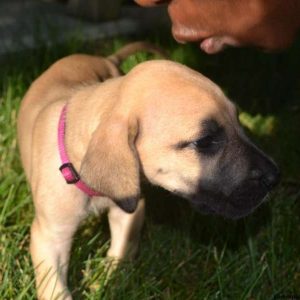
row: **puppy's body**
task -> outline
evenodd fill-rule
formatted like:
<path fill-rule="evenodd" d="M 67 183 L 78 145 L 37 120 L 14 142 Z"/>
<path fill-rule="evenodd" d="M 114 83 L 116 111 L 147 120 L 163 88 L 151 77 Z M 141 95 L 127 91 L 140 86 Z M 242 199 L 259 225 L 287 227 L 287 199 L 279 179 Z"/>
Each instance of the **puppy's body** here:
<path fill-rule="evenodd" d="M 91 210 L 109 210 L 108 215 L 111 232 L 111 245 L 107 255 L 118 259 L 135 254 L 144 215 L 144 203 L 140 196 L 140 171 L 151 182 L 188 199 L 196 206 L 207 211 L 231 217 L 242 217 L 259 205 L 270 187 L 277 182 L 278 171 L 273 162 L 247 140 L 239 126 L 234 106 L 216 85 L 203 76 L 181 65 L 168 61 L 153 61 L 140 64 L 125 76 L 114 78 L 99 84 L 99 76 L 105 64 L 101 59 L 87 56 L 74 56 L 62 60 L 55 64 L 34 83 L 23 100 L 18 121 L 19 142 L 23 165 L 32 190 L 36 213 L 31 235 L 31 254 L 35 266 L 39 298 L 50 299 L 53 295 L 71 298 L 66 286 L 66 274 L 72 237 L 78 225 Z M 67 185 L 58 169 L 61 164 L 57 142 L 57 128 L 61 111 L 67 102 L 65 145 L 70 159 L 82 180 L 95 190 L 101 192 L 103 196 L 89 198 L 73 185 Z"/>
<path fill-rule="evenodd" d="M 109 82 L 102 82 L 109 78 L 118 77 L 122 75 L 118 67 L 126 57 L 138 51 L 148 51 L 161 56 L 166 56 L 164 52 L 153 45 L 142 42 L 137 42 L 125 46 L 114 55 L 105 58 L 78 54 L 63 58 L 54 64 L 33 83 L 23 99 L 18 116 L 18 140 L 23 166 L 32 191 L 36 214 L 31 231 L 31 254 L 35 268 L 39 299 L 50 299 L 60 295 L 64 298 L 70 298 L 66 285 L 66 273 L 72 236 L 81 220 L 90 212 L 100 211 L 108 208 L 112 203 L 108 197 L 94 197 L 90 200 L 79 190 L 73 186 L 67 184 L 58 170 L 61 163 L 58 152 L 57 137 L 58 120 L 62 107 L 68 102 L 66 145 L 68 155 L 78 171 L 92 134 L 104 115 L 109 113 L 117 99 L 115 89 L 119 84 L 120 78 L 113 79 Z M 110 209 L 109 216 L 112 238 L 109 256 L 116 258 L 122 258 L 125 254 L 134 255 L 137 245 L 136 240 L 139 236 L 139 228 L 142 224 L 144 215 L 144 204 L 142 199 L 134 215 L 130 215 L 125 213 L 115 205 Z M 133 221 L 137 226 L 130 228 Z M 131 244 L 136 244 L 130 249 Z"/>

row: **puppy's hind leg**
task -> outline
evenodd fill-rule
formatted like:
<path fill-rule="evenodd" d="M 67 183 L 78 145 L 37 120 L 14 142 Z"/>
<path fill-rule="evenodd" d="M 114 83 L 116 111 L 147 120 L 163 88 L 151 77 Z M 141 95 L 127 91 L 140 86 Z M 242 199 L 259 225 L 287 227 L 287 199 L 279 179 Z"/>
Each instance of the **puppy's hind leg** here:
<path fill-rule="evenodd" d="M 63 196 L 64 194 L 46 195 L 40 191 L 35 197 L 36 216 L 31 227 L 31 237 L 30 248 L 33 264 L 35 269 L 37 290 L 39 299 L 73 299 L 67 288 L 67 272 L 71 247 L 73 236 L 80 222 L 84 216 L 78 214 L 78 202 L 86 200 L 76 196 L 71 199 Z M 71 200 L 74 205 L 66 205 Z"/>
<path fill-rule="evenodd" d="M 115 205 L 109 208 L 108 218 L 110 227 L 111 235 L 111 244 L 107 254 L 108 257 L 119 260 L 125 258 L 133 258 L 138 250 L 138 246 L 140 234 L 144 220 L 145 206 L 144 199 L 139 199 L 138 206 L 134 213 L 130 214 L 123 211 L 122 209 Z"/>

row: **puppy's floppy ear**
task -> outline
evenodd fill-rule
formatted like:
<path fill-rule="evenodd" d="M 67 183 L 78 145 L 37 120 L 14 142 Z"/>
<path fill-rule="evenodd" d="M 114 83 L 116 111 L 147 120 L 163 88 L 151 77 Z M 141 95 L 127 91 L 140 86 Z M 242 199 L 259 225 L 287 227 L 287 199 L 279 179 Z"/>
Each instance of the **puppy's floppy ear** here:
<path fill-rule="evenodd" d="M 114 115 L 101 122 L 93 134 L 82 162 L 80 173 L 81 178 L 91 187 L 95 190 L 102 193 L 113 200 L 120 208 L 129 213 L 134 212 L 136 208 L 140 193 L 139 162 L 134 144 L 138 133 L 138 121 Z"/>

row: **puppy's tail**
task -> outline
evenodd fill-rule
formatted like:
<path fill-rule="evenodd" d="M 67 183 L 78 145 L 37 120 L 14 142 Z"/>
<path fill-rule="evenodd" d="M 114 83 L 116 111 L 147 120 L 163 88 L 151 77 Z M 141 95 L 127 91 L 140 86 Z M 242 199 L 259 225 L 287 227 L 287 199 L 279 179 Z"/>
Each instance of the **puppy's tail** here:
<path fill-rule="evenodd" d="M 149 52 L 149 53 L 158 55 L 164 58 L 168 59 L 168 55 L 167 54 L 164 50 L 157 46 L 153 44 L 147 42 L 137 41 L 139 42 L 134 42 L 124 46 L 115 53 L 114 54 L 107 57 L 107 59 L 111 61 L 116 67 L 119 67 L 120 65 L 126 58 L 135 53 L 141 51 Z"/>

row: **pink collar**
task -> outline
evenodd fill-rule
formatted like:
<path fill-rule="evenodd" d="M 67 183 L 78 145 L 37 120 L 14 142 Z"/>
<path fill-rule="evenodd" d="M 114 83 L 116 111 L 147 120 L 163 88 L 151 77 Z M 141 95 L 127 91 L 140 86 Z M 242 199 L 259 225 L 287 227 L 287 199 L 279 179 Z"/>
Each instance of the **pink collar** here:
<path fill-rule="evenodd" d="M 65 128 L 66 124 L 65 123 L 66 117 L 67 105 L 65 105 L 62 110 L 61 113 L 58 126 L 58 144 L 59 152 L 62 164 L 59 169 L 68 184 L 75 184 L 75 186 L 86 194 L 90 197 L 95 196 L 101 196 L 102 194 L 96 191 L 91 188 L 81 180 L 79 175 L 70 161 L 65 148 Z"/>

